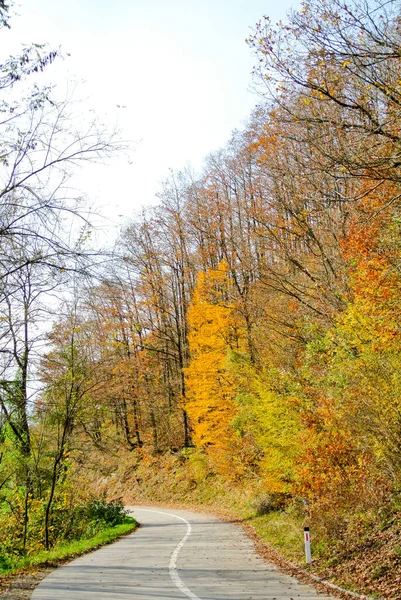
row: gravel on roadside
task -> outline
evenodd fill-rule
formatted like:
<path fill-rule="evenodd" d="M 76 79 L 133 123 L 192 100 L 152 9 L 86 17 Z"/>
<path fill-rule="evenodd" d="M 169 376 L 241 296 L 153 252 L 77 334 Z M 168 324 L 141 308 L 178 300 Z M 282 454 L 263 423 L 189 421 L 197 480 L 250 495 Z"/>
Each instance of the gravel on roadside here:
<path fill-rule="evenodd" d="M 12 575 L 6 577 L 0 578 L 0 598 L 10 600 L 28 600 L 31 596 L 32 592 L 41 581 L 57 567 L 44 567 L 33 570 L 24 570 Z"/>

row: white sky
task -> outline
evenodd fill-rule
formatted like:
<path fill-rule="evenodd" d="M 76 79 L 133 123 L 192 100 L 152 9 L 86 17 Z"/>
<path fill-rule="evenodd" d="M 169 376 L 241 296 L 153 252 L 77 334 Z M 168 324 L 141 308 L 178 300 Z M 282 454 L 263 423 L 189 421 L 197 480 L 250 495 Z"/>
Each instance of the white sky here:
<path fill-rule="evenodd" d="M 70 54 L 64 61 L 59 60 L 48 70 L 53 82 L 63 87 L 68 76 L 87 82 L 78 93 L 85 99 L 85 106 L 93 108 L 113 126 L 117 121 L 124 138 L 135 142 L 135 153 L 129 158 L 119 159 L 100 169 L 88 168 L 80 175 L 80 183 L 91 200 L 99 206 L 110 221 L 116 225 L 144 204 L 150 203 L 170 168 L 181 169 L 189 163 L 199 170 L 206 155 L 224 145 L 233 129 L 239 128 L 259 99 L 249 91 L 254 60 L 245 41 L 255 23 L 266 13 L 274 22 L 284 18 L 291 5 L 296 8 L 300 1 L 245 0 L 68 0 L 16 0 L 19 16 L 12 18 L 12 31 L 1 31 L 2 55 L 16 53 L 21 44 L 48 42 Z"/>

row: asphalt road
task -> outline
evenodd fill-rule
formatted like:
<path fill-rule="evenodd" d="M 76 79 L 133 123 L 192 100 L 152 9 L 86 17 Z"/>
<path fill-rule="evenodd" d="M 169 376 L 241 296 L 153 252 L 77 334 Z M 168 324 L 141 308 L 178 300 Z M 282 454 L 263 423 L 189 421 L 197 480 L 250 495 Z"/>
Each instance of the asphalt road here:
<path fill-rule="evenodd" d="M 142 526 L 134 533 L 110 545 L 77 559 L 53 572 L 39 584 L 31 596 L 32 600 L 125 600 L 167 600 L 171 599 L 218 600 L 328 600 L 329 596 L 318 594 L 313 587 L 299 583 L 293 578 L 278 571 L 255 554 L 252 543 L 237 525 L 220 521 L 212 516 L 183 511 L 157 508 L 133 507 L 132 513 Z"/>

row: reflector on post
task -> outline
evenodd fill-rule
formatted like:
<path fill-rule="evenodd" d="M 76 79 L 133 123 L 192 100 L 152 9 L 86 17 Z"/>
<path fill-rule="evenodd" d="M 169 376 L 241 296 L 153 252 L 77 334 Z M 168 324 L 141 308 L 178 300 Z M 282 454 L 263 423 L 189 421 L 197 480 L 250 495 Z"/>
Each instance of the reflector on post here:
<path fill-rule="evenodd" d="M 305 551 L 306 559 L 306 563 L 308 563 L 308 564 L 312 562 L 311 553 L 310 538 L 310 534 L 309 527 L 305 527 L 304 530 Z"/>

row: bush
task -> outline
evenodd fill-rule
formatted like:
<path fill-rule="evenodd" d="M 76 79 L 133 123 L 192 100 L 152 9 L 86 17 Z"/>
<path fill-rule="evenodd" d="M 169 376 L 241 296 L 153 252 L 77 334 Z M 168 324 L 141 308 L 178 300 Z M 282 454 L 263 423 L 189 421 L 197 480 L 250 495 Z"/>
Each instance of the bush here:
<path fill-rule="evenodd" d="M 256 499 L 253 504 L 257 516 L 261 516 L 266 515 L 272 512 L 276 512 L 285 511 L 292 497 L 290 494 L 279 492 L 269 494 L 261 498 Z"/>
<path fill-rule="evenodd" d="M 86 513 L 89 520 L 96 523 L 103 523 L 109 526 L 114 526 L 124 523 L 127 513 L 121 499 L 112 500 L 108 502 L 104 496 L 103 497 L 95 499 L 88 503 L 86 507 Z"/>
<path fill-rule="evenodd" d="M 3 555 L 0 554 L 0 573 L 9 569 L 11 564 L 11 562 L 7 556 Z"/>

